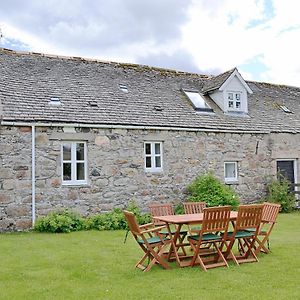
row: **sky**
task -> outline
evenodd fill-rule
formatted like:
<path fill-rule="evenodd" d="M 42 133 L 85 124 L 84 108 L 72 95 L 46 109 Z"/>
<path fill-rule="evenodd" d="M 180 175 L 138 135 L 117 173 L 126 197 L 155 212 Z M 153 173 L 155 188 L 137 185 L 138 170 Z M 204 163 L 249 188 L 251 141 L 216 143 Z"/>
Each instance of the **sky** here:
<path fill-rule="evenodd" d="M 32 0 L 0 0 L 0 26 L 2 34 L 0 47 L 18 50 L 70 56 L 78 56 L 110 61 L 142 64 L 190 72 L 215 75 L 237 67 L 244 79 L 296 86 L 300 86 L 300 16 L 300 1 L 292 0 L 95 0 L 50 0 L 46 1 Z"/>

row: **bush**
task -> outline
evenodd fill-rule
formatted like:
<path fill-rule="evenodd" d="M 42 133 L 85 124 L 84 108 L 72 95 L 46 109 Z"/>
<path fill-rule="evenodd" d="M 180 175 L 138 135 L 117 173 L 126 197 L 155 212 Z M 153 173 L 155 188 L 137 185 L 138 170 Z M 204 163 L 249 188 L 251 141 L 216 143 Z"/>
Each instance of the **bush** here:
<path fill-rule="evenodd" d="M 239 199 L 237 195 L 233 189 L 229 186 L 224 184 L 217 179 L 213 174 L 209 173 L 198 177 L 186 188 L 189 194 L 188 199 L 190 201 L 204 201 L 208 207 L 217 206 L 231 205 L 233 207 L 237 207 L 239 204 Z"/>
<path fill-rule="evenodd" d="M 112 230 L 127 229 L 127 223 L 125 219 L 124 215 L 121 209 L 115 208 L 113 211 L 106 213 L 95 215 L 87 219 L 87 229 L 106 230 Z M 133 212 L 135 215 L 139 224 L 144 224 L 150 222 L 150 214 L 142 214 L 140 210 L 135 203 L 136 202 L 130 201 L 126 209 L 127 210 Z"/>
<path fill-rule="evenodd" d="M 294 194 L 290 192 L 290 182 L 285 178 L 280 178 L 280 180 L 274 180 L 270 182 L 267 186 L 267 196 L 266 201 L 281 204 L 281 212 L 290 212 L 294 209 L 296 200 Z"/>
<path fill-rule="evenodd" d="M 83 218 L 76 214 L 67 210 L 63 211 L 53 212 L 48 215 L 49 216 L 39 218 L 36 223 L 34 228 L 36 231 L 43 232 L 64 233 L 74 231 L 85 230 L 83 229 L 89 230 L 93 229 L 100 230 L 110 230 L 127 229 L 127 223 L 121 209 L 115 208 L 110 212 L 98 214 L 92 216 L 88 218 Z M 137 220 L 139 224 L 144 224 L 150 222 L 150 214 L 142 214 L 136 204 L 132 200 L 126 209 L 132 212 L 136 215 Z"/>
<path fill-rule="evenodd" d="M 42 232 L 63 233 L 67 233 L 73 231 L 77 231 L 85 229 L 85 223 L 83 218 L 77 214 L 68 210 L 63 211 L 51 212 L 48 216 L 39 218 L 36 222 L 34 228 L 37 231 Z"/>

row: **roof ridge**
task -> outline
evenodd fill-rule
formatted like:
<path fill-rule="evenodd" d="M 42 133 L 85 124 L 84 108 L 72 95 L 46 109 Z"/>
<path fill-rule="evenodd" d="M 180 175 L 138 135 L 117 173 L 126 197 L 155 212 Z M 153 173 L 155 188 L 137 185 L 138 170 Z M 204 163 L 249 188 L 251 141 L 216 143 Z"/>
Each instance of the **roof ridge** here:
<path fill-rule="evenodd" d="M 245 80 L 248 84 L 248 82 L 250 83 L 263 85 L 267 85 L 280 87 L 284 87 L 291 88 L 300 89 L 300 87 L 286 84 L 273 83 L 261 81 L 249 80 Z"/>
<path fill-rule="evenodd" d="M 68 60 L 88 62 L 95 63 L 112 64 L 117 66 L 135 69 L 141 69 L 157 71 L 162 72 L 171 73 L 179 75 L 189 75 L 202 78 L 207 79 L 211 78 L 211 75 L 202 74 L 184 71 L 181 71 L 173 69 L 152 66 L 134 63 L 124 63 L 120 62 L 110 61 L 86 57 L 74 56 L 68 56 L 53 54 L 29 51 L 14 50 L 2 47 L 0 47 L 0 51 L 13 54 L 20 55 L 24 55 L 37 56 L 51 58 L 55 58 Z"/>

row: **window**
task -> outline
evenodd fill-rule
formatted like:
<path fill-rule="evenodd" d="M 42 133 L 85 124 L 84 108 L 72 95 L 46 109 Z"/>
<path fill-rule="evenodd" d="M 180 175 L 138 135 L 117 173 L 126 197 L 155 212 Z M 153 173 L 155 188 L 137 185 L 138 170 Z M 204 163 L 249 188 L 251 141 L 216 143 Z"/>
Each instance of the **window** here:
<path fill-rule="evenodd" d="M 119 87 L 122 92 L 127 93 L 128 93 L 128 89 L 126 85 L 122 84 L 119 84 Z"/>
<path fill-rule="evenodd" d="M 64 142 L 62 146 L 62 184 L 78 185 L 87 183 L 87 148 L 85 142 Z"/>
<path fill-rule="evenodd" d="M 144 145 L 144 152 L 145 166 L 145 170 L 149 172 L 161 172 L 162 170 L 162 142 L 145 142 Z"/>
<path fill-rule="evenodd" d="M 238 181 L 237 170 L 237 162 L 225 162 L 224 165 L 224 172 L 225 182 L 228 183 L 232 182 L 236 182 Z"/>
<path fill-rule="evenodd" d="M 213 112 L 213 111 L 210 106 L 206 103 L 205 99 L 199 92 L 195 91 L 184 91 L 184 92 L 189 99 L 192 103 L 194 107 L 197 111 L 200 111 Z"/>
<path fill-rule="evenodd" d="M 50 100 L 49 104 L 52 106 L 60 106 L 61 104 L 60 98 L 56 97 L 51 97 Z"/>
<path fill-rule="evenodd" d="M 231 110 L 241 110 L 241 93 L 239 92 L 229 92 L 227 97 L 228 101 L 228 108 Z"/>

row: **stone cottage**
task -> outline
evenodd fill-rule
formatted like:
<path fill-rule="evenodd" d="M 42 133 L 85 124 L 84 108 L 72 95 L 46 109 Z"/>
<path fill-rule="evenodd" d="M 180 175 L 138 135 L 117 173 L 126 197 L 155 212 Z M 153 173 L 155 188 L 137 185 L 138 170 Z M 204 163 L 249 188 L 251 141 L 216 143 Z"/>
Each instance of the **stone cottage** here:
<path fill-rule="evenodd" d="M 236 68 L 215 77 L 137 65 L 105 62 L 74 57 L 63 57 L 33 53 L 17 52 L 0 48 L 0 227 L 2 231 L 29 228 L 38 216 L 60 208 L 70 208 L 86 215 L 110 210 L 115 207 L 123 207 L 133 198 L 143 210 L 152 201 L 167 202 L 185 200 L 185 187 L 197 176 L 211 170 L 224 182 L 233 186 L 244 202 L 251 202 L 261 198 L 265 192 L 265 184 L 270 176 L 276 176 L 278 169 L 284 171 L 295 183 L 300 177 L 299 165 L 300 153 L 300 88 L 287 86 L 245 81 Z"/>

